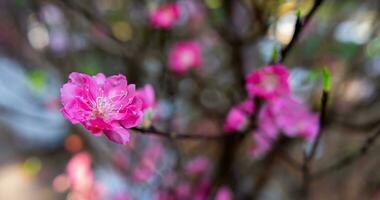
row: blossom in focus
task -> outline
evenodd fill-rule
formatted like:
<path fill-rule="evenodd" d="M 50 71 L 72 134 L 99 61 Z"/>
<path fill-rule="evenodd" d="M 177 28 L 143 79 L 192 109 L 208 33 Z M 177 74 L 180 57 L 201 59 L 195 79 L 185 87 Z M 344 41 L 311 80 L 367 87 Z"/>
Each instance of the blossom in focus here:
<path fill-rule="evenodd" d="M 176 21 L 179 19 L 180 15 L 180 6 L 176 3 L 171 3 L 163 5 L 153 10 L 150 14 L 150 21 L 151 25 L 155 28 L 162 29 L 168 29 L 172 28 Z"/>
<path fill-rule="evenodd" d="M 138 126 L 142 121 L 143 114 L 142 107 L 142 100 L 136 96 L 135 88 L 135 84 L 128 84 L 125 76 L 121 75 L 116 75 L 108 77 L 100 73 L 95 76 L 74 72 L 69 75 L 69 80 L 61 89 L 61 100 L 63 107 L 61 110 L 64 116 L 74 124 L 80 123 L 95 135 L 100 135 L 102 132 L 112 141 L 119 144 L 126 144 L 129 139 L 129 133 L 127 129 Z"/>
<path fill-rule="evenodd" d="M 223 187 L 219 188 L 216 194 L 215 200 L 232 200 L 232 193 L 230 189 L 226 186 L 221 186 Z"/>
<path fill-rule="evenodd" d="M 188 42 L 179 42 L 174 45 L 170 50 L 169 55 L 169 66 L 172 71 L 178 74 L 183 74 L 192 68 L 196 68 L 202 65 L 202 54 L 200 45 L 197 42 L 191 41 Z"/>
<path fill-rule="evenodd" d="M 235 106 L 233 106 L 227 115 L 224 125 L 224 130 L 227 132 L 232 132 L 241 131 L 245 128 L 248 123 L 248 119 L 250 115 L 254 114 L 255 110 L 255 106 L 252 99 L 248 99 L 244 101 Z"/>
<path fill-rule="evenodd" d="M 283 97 L 271 102 L 271 109 L 275 116 L 275 120 L 278 127 L 281 128 L 284 134 L 289 137 L 300 137 L 310 141 L 314 140 L 318 133 L 319 129 L 319 119 L 317 114 L 312 113 L 304 103 L 297 99 L 293 97 Z"/>
<path fill-rule="evenodd" d="M 151 108 L 155 105 L 156 102 L 154 89 L 153 89 L 152 85 L 148 84 L 147 83 L 144 87 L 137 90 L 136 91 L 136 96 L 140 98 L 142 101 L 142 109 L 145 110 Z"/>
<path fill-rule="evenodd" d="M 267 100 L 270 100 L 274 98 L 290 94 L 290 90 L 288 82 L 289 73 L 285 66 L 278 64 L 276 65 L 269 65 L 254 71 L 249 74 L 246 79 L 246 88 L 249 95 L 253 96 L 257 96 Z"/>

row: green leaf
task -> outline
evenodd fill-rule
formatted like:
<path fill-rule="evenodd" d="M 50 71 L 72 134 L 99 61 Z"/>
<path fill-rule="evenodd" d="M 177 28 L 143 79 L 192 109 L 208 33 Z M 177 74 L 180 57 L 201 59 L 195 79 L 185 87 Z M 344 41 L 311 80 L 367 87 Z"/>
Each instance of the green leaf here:
<path fill-rule="evenodd" d="M 32 88 L 36 90 L 37 91 L 39 91 L 43 89 L 46 83 L 47 79 L 46 74 L 41 70 L 36 69 L 28 73 L 28 77 Z"/>
<path fill-rule="evenodd" d="M 301 10 L 299 9 L 297 9 L 296 14 L 297 18 L 301 18 Z"/>
<path fill-rule="evenodd" d="M 326 65 L 323 69 L 322 73 L 323 83 L 323 90 L 327 92 L 329 92 L 331 89 L 331 75 L 330 71 Z"/>
<path fill-rule="evenodd" d="M 277 63 L 279 58 L 279 53 L 277 48 L 276 47 L 274 48 L 273 49 L 271 57 L 271 62 L 273 63 Z"/>
<path fill-rule="evenodd" d="M 32 175 L 35 175 L 41 170 L 42 164 L 40 159 L 36 157 L 32 157 L 28 158 L 28 159 L 24 161 L 23 166 L 24 170 L 25 170 Z"/>

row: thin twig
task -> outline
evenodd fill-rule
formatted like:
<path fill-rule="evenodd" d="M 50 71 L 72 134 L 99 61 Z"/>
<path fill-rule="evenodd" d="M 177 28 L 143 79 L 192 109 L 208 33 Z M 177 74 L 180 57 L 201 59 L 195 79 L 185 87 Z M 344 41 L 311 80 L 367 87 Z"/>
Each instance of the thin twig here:
<path fill-rule="evenodd" d="M 360 158 L 366 155 L 371 147 L 375 144 L 376 139 L 380 136 L 380 125 L 378 128 L 377 126 L 375 133 L 372 134 L 367 138 L 359 149 L 350 155 L 347 156 L 341 159 L 335 163 L 315 173 L 312 177 L 313 179 L 317 179 L 322 177 L 335 171 L 343 168 L 353 163 Z"/>
<path fill-rule="evenodd" d="M 319 119 L 319 130 L 318 134 L 316 138 L 312 144 L 312 148 L 310 153 L 308 155 L 305 151 L 304 154 L 304 158 L 302 168 L 303 187 L 302 191 L 303 195 L 306 199 L 308 198 L 309 188 L 311 179 L 310 170 L 310 163 L 312 160 L 314 156 L 319 143 L 323 133 L 323 130 L 325 122 L 326 110 L 328 99 L 329 94 L 327 91 L 323 91 L 322 97 L 321 100 L 321 111 Z"/>
<path fill-rule="evenodd" d="M 171 133 L 166 132 L 158 130 L 153 126 L 150 127 L 146 129 L 142 128 L 131 128 L 131 130 L 133 130 L 137 133 L 149 135 L 154 135 L 168 138 L 175 139 L 186 139 L 205 140 L 215 140 L 222 139 L 227 137 L 232 134 L 211 135 L 203 134 L 178 134 L 173 132 Z"/>
<path fill-rule="evenodd" d="M 306 157 L 308 161 L 312 160 L 315 155 L 316 151 L 321 139 L 323 133 L 324 123 L 325 125 L 326 112 L 327 104 L 329 96 L 329 92 L 325 91 L 323 91 L 321 102 L 321 111 L 319 121 L 319 132 L 315 139 L 313 145 L 312 143 L 312 148 L 310 154 Z"/>
<path fill-rule="evenodd" d="M 300 19 L 298 15 L 297 17 L 294 33 L 292 37 L 290 42 L 281 50 L 281 56 L 279 61 L 282 62 L 284 61 L 289 52 L 293 47 L 298 40 L 300 35 L 309 22 L 312 17 L 318 9 L 323 2 L 323 0 L 315 0 L 313 6 L 303 20 Z"/>

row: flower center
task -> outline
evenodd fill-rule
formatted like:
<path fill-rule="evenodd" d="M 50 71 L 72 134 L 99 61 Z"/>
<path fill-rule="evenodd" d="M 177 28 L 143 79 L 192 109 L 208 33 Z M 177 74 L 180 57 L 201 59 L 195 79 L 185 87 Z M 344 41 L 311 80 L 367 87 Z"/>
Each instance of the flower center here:
<path fill-rule="evenodd" d="M 183 51 L 181 55 L 181 60 L 182 64 L 187 66 L 192 65 L 192 63 L 194 59 L 194 57 L 191 51 L 187 50 L 185 51 Z"/>
<path fill-rule="evenodd" d="M 96 100 L 95 104 L 93 108 L 93 115 L 96 117 L 100 117 L 104 118 L 108 117 L 109 114 L 112 109 L 112 105 L 107 97 L 97 97 Z"/>
<path fill-rule="evenodd" d="M 276 76 L 271 74 L 269 75 L 267 75 L 263 80 L 261 84 L 261 87 L 267 90 L 271 91 L 275 90 L 278 85 L 278 80 Z"/>

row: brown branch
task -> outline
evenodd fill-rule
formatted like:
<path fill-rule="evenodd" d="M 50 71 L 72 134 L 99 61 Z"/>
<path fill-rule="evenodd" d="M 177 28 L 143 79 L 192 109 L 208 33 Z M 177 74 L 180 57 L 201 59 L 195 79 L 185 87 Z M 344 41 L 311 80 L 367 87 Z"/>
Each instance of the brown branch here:
<path fill-rule="evenodd" d="M 295 26 L 295 29 L 292 37 L 290 42 L 282 49 L 280 54 L 281 56 L 279 61 L 282 62 L 284 61 L 287 56 L 289 52 L 294 46 L 295 44 L 298 40 L 300 36 L 300 35 L 309 22 L 312 17 L 318 9 L 323 2 L 323 0 L 315 0 L 313 6 L 303 20 L 302 21 L 298 15 Z"/>
<path fill-rule="evenodd" d="M 132 47 L 130 46 L 126 46 L 127 44 L 123 41 L 119 40 L 118 38 L 113 35 L 111 27 L 102 19 L 99 17 L 95 15 L 89 10 L 69 0 L 56 0 L 61 3 L 68 8 L 84 17 L 85 19 L 91 23 L 108 38 L 112 41 L 114 42 L 114 44 L 123 52 L 120 52 L 124 58 L 125 59 L 132 63 L 135 63 L 135 60 L 136 54 L 132 53 L 135 51 L 127 47 Z"/>
<path fill-rule="evenodd" d="M 173 139 L 184 139 L 207 140 L 217 140 L 225 138 L 232 134 L 228 134 L 215 135 L 199 134 L 183 134 L 173 133 L 175 132 L 170 133 L 158 130 L 153 126 L 150 127 L 146 129 L 142 128 L 131 128 L 131 130 L 133 130 L 137 133 L 145 135 L 154 135 L 168 138 Z M 235 134 L 239 134 L 239 133 L 235 133 Z M 240 133 L 240 134 L 244 134 L 242 133 Z"/>
<path fill-rule="evenodd" d="M 311 179 L 310 170 L 310 165 L 313 158 L 316 152 L 316 150 L 320 142 L 323 133 L 324 123 L 325 125 L 326 111 L 329 94 L 327 91 L 323 91 L 322 97 L 321 100 L 321 112 L 319 118 L 319 130 L 318 134 L 316 138 L 312 144 L 312 148 L 310 153 L 308 155 L 305 151 L 304 154 L 304 159 L 302 169 L 303 187 L 302 191 L 305 198 L 307 198 Z"/>
<path fill-rule="evenodd" d="M 366 155 L 371 147 L 375 144 L 376 139 L 380 136 L 380 127 L 377 127 L 375 133 L 372 134 L 367 138 L 359 149 L 350 155 L 347 156 L 341 159 L 335 163 L 315 173 L 312 177 L 314 179 L 318 179 L 335 171 L 343 168 L 353 163 L 360 158 Z"/>

